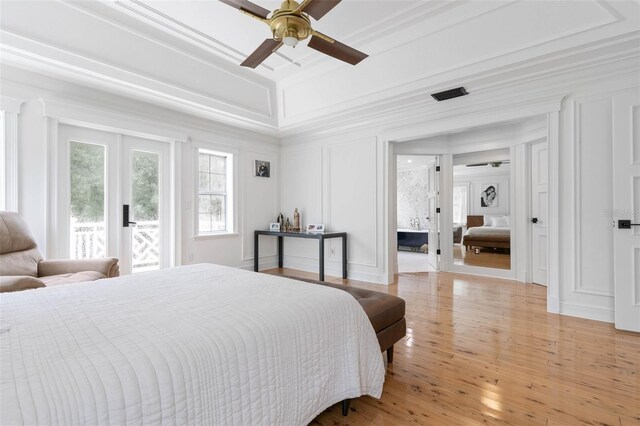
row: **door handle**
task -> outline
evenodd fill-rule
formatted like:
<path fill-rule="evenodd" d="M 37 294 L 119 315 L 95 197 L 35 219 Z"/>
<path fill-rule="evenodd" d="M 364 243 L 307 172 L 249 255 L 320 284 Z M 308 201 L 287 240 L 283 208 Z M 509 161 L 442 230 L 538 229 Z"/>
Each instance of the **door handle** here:
<path fill-rule="evenodd" d="M 631 229 L 632 226 L 640 226 L 640 224 L 635 224 L 631 223 L 631 220 L 618 220 L 618 229 Z"/>
<path fill-rule="evenodd" d="M 531 223 L 535 224 L 538 223 L 539 219 L 538 221 L 538 218 L 532 218 L 531 221 Z"/>
<path fill-rule="evenodd" d="M 129 220 L 129 205 L 125 204 L 123 206 L 123 227 L 128 227 L 137 225 L 137 223 Z"/>

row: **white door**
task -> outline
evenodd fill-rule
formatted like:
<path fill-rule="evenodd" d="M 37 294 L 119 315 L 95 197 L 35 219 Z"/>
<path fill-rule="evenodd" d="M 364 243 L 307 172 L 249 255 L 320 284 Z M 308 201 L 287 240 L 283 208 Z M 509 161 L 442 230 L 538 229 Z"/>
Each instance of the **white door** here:
<path fill-rule="evenodd" d="M 429 166 L 427 170 L 428 178 L 428 190 L 427 194 L 428 206 L 428 221 L 427 225 L 428 235 L 428 254 L 427 258 L 430 266 L 439 270 L 440 251 L 439 230 L 439 174 L 438 169 L 439 161 L 437 156 L 436 161 Z"/>
<path fill-rule="evenodd" d="M 614 232 L 614 264 L 615 326 L 619 329 L 640 332 L 640 227 L 631 224 L 640 224 L 640 90 L 629 90 L 614 97 L 614 112 L 613 116 L 614 144 L 613 162 L 614 184 L 613 192 L 614 206 L 613 212 L 614 224 L 618 229 Z M 620 222 L 620 220 L 630 221 L 626 224 Z"/>
<path fill-rule="evenodd" d="M 540 142 L 531 145 L 531 243 L 532 282 L 538 284 L 547 286 L 548 272 L 548 147 L 547 142 Z"/>
<path fill-rule="evenodd" d="M 147 140 L 106 132 L 66 125 L 59 127 L 57 204 L 58 242 L 55 248 L 55 257 L 77 259 L 111 256 L 119 258 L 120 270 L 123 274 L 171 266 L 169 215 L 170 209 L 170 148 L 168 143 Z M 129 221 L 137 224 L 124 223 L 124 205 L 129 209 Z"/>

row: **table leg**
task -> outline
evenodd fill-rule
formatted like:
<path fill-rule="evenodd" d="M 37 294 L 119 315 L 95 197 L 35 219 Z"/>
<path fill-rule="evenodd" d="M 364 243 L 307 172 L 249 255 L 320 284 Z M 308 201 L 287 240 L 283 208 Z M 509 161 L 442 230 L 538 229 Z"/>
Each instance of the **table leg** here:
<path fill-rule="evenodd" d="M 319 239 L 319 279 L 320 281 L 324 281 L 324 238 L 321 236 Z"/>
<path fill-rule="evenodd" d="M 256 233 L 254 236 L 254 272 L 258 272 L 259 268 L 259 234 Z"/>
<path fill-rule="evenodd" d="M 342 237 L 342 269 L 343 269 L 342 273 L 342 277 L 343 279 L 347 279 L 347 237 L 346 235 Z"/>
<path fill-rule="evenodd" d="M 278 239 L 278 262 L 279 268 L 283 268 L 283 244 L 284 238 L 281 236 L 279 236 Z"/>

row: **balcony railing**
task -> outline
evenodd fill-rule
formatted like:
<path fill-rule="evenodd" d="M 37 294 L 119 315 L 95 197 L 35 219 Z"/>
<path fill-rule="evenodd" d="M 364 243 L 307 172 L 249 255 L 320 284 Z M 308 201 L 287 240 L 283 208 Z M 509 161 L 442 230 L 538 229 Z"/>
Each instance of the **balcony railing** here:
<path fill-rule="evenodd" d="M 137 272 L 158 269 L 160 265 L 160 232 L 159 221 L 139 221 L 136 226 L 132 228 L 132 271 Z M 104 222 L 72 222 L 71 227 L 70 250 L 71 258 L 80 259 L 86 259 L 106 256 L 106 227 Z"/>

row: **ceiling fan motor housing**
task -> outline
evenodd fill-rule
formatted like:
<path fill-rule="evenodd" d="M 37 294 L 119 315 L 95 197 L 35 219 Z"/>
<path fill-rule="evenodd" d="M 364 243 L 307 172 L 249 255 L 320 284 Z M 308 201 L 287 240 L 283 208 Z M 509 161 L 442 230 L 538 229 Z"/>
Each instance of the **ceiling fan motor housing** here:
<path fill-rule="evenodd" d="M 295 1 L 289 0 L 285 0 L 281 5 L 280 9 L 276 10 L 271 17 L 270 27 L 274 39 L 282 42 L 285 38 L 292 37 L 299 41 L 308 38 L 311 34 L 311 24 L 309 18 L 303 12 L 296 12 L 299 6 Z"/>

